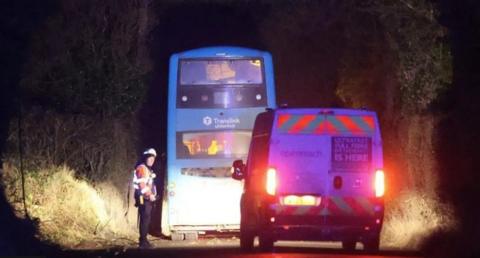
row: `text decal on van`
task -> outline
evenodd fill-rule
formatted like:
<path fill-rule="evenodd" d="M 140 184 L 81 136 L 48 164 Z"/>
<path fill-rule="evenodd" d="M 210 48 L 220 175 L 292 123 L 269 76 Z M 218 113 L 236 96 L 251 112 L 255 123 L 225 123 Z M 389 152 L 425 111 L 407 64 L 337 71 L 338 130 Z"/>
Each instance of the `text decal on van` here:
<path fill-rule="evenodd" d="M 370 137 L 332 137 L 332 169 L 337 172 L 348 171 L 369 171 L 372 158 L 372 141 Z"/>

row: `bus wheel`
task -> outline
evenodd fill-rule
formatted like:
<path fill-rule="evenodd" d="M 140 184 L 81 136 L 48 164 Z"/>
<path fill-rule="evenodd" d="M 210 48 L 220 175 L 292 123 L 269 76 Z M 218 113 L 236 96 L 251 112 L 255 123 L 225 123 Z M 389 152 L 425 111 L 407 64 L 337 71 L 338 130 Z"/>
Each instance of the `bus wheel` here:
<path fill-rule="evenodd" d="M 183 233 L 173 232 L 172 231 L 171 237 L 172 241 L 183 241 L 185 236 Z"/>
<path fill-rule="evenodd" d="M 380 241 L 379 236 L 374 236 L 369 238 L 368 238 L 363 242 L 364 248 L 365 251 L 370 252 L 377 252 L 379 251 L 379 247 Z"/>
<path fill-rule="evenodd" d="M 253 230 L 250 230 L 245 228 L 241 228 L 240 233 L 240 246 L 242 250 L 247 252 L 253 250 L 255 234 L 254 234 Z"/>
<path fill-rule="evenodd" d="M 269 252 L 273 250 L 274 241 L 272 237 L 269 233 L 262 233 L 259 237 L 259 245 L 261 250 L 264 251 Z"/>
<path fill-rule="evenodd" d="M 354 251 L 356 247 L 356 241 L 354 240 L 343 240 L 342 243 L 342 248 L 345 250 L 350 251 Z"/>
<path fill-rule="evenodd" d="M 185 240 L 190 241 L 197 241 L 199 237 L 198 232 L 186 232 L 185 235 Z"/>

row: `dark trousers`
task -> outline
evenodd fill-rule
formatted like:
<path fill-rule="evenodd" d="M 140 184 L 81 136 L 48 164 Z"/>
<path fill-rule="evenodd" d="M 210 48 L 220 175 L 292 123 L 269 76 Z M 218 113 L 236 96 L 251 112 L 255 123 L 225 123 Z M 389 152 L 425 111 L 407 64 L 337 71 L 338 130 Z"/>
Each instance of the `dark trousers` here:
<path fill-rule="evenodd" d="M 153 202 L 149 201 L 146 200 L 143 205 L 139 205 L 138 208 L 140 220 L 140 225 L 139 229 L 140 237 L 139 239 L 140 243 L 147 241 L 147 236 L 149 229 L 153 204 Z"/>

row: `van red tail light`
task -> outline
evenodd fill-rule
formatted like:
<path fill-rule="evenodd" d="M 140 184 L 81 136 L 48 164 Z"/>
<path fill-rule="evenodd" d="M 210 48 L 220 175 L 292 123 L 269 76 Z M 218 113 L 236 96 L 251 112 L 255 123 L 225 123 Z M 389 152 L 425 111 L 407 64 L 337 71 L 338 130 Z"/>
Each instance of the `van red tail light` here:
<path fill-rule="evenodd" d="M 266 192 L 270 195 L 274 195 L 276 194 L 277 180 L 276 175 L 276 171 L 274 168 L 270 168 L 267 170 L 266 187 Z"/>
<path fill-rule="evenodd" d="M 383 197 L 383 196 L 385 192 L 385 178 L 384 171 L 380 169 L 377 169 L 375 173 L 375 180 L 374 184 L 375 188 L 375 196 L 378 197 Z"/>

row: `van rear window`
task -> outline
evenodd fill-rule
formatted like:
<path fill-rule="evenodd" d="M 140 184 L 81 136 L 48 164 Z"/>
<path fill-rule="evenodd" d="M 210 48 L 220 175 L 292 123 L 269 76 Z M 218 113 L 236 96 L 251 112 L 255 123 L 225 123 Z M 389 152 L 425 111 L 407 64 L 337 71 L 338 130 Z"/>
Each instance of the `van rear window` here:
<path fill-rule="evenodd" d="M 375 131 L 375 121 L 373 116 L 366 115 L 362 116 L 343 115 L 303 114 L 279 114 L 277 121 L 277 129 L 280 133 L 299 134 L 373 134 Z"/>

